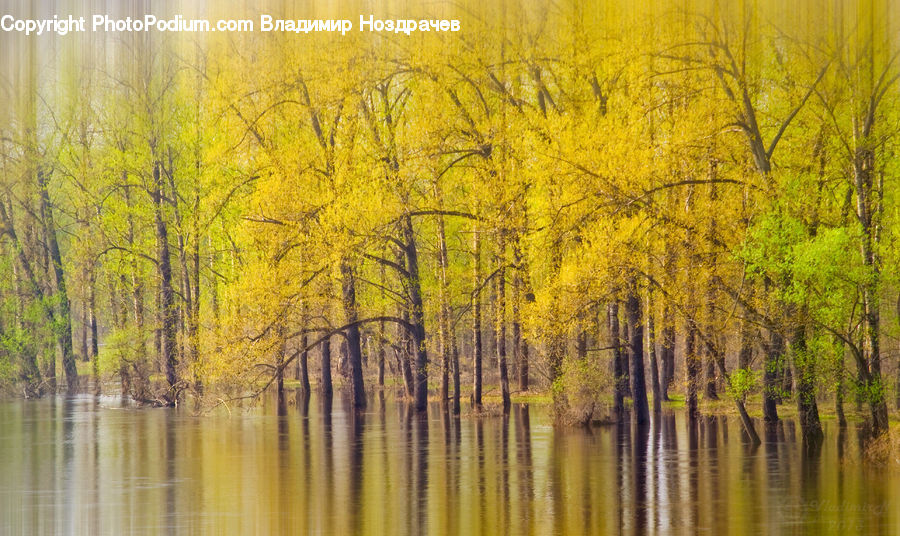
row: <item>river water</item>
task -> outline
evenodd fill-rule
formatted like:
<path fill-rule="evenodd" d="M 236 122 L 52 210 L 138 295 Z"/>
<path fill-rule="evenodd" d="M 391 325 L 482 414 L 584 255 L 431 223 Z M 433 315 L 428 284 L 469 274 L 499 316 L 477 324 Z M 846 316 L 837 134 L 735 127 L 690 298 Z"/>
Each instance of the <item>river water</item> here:
<path fill-rule="evenodd" d="M 508 418 L 498 416 L 446 418 L 435 405 L 424 418 L 414 414 L 401 401 L 372 397 L 367 412 L 356 415 L 339 396 L 328 407 L 316 396 L 306 403 L 291 393 L 285 416 L 265 407 L 195 416 L 188 410 L 125 408 L 116 398 L 82 397 L 0 402 L 0 534 L 411 534 L 539 534 L 900 534 L 900 474 L 860 462 L 860 437 L 853 426 L 842 431 L 832 422 L 825 422 L 826 441 L 817 452 L 806 452 L 793 421 L 785 421 L 755 450 L 742 441 L 739 422 L 725 417 L 706 418 L 689 428 L 683 413 L 663 413 L 650 427 L 612 426 L 590 430 L 553 426 L 547 408 L 515 404 Z"/>

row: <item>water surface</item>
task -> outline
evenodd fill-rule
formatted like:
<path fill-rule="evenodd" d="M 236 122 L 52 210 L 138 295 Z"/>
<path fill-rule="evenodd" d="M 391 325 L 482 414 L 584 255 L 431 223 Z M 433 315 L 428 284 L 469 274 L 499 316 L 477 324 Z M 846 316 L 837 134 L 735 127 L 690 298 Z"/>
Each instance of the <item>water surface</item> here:
<path fill-rule="evenodd" d="M 0 534 L 540 534 L 900 534 L 900 479 L 897 474 L 859 462 L 859 436 L 853 427 L 840 431 L 834 423 L 825 423 L 826 441 L 818 451 L 807 453 L 791 420 L 764 435 L 765 444 L 753 450 L 742 439 L 738 421 L 722 417 L 708 418 L 689 428 L 683 414 L 663 414 L 649 427 L 613 426 L 591 430 L 554 427 L 546 408 L 515 404 L 509 416 L 448 418 L 434 405 L 425 418 L 416 415 L 402 402 L 373 396 L 366 412 L 357 416 L 339 396 L 329 407 L 316 397 L 306 403 L 292 396 L 284 417 L 265 407 L 197 417 L 186 410 L 130 408 L 113 398 L 83 397 L 0 402 Z"/>

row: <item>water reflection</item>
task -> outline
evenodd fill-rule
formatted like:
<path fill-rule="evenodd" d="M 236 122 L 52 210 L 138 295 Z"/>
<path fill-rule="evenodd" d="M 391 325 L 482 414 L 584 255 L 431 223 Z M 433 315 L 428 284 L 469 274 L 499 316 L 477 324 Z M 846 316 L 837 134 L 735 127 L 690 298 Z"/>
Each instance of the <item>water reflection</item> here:
<path fill-rule="evenodd" d="M 591 430 L 553 427 L 544 407 L 514 406 L 509 416 L 455 417 L 434 405 L 426 416 L 414 413 L 406 404 L 380 394 L 371 398 L 368 412 L 355 412 L 346 397 L 324 398 L 288 392 L 289 402 L 247 412 L 198 417 L 180 411 L 124 408 L 116 399 L 94 397 L 0 402 L 0 534 L 82 533 L 187 534 L 251 533 L 280 534 L 678 534 L 712 532 L 842 534 L 849 533 L 888 534 L 900 532 L 900 478 L 895 474 L 861 464 L 857 428 L 826 425 L 826 441 L 812 449 L 805 448 L 793 422 L 767 427 L 764 446 L 753 450 L 739 432 L 740 422 L 713 416 L 689 424 L 682 414 L 660 413 L 648 428 L 622 424 Z"/>

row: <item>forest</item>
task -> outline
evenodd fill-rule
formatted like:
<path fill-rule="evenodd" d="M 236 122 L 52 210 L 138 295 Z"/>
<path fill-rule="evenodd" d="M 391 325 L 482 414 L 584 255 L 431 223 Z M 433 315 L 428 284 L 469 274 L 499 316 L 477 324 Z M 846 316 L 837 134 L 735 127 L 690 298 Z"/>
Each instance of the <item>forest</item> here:
<path fill-rule="evenodd" d="M 692 420 L 705 411 L 735 411 L 747 440 L 758 443 L 761 425 L 796 413 L 806 442 L 822 440 L 822 414 L 864 419 L 874 436 L 885 434 L 900 404 L 900 159 L 900 41 L 893 1 L 597 1 L 464 2 L 425 4 L 406 14 L 397 3 L 322 2 L 302 7 L 276 2 L 219 13 L 223 6 L 154 3 L 154 9 L 212 19 L 268 13 L 294 20 L 349 16 L 351 32 L 110 32 L 46 36 L 0 35 L 0 138 L 0 385 L 12 396 L 40 397 L 63 391 L 119 394 L 151 407 L 193 403 L 200 411 L 294 388 L 328 397 L 344 388 L 360 410 L 373 390 L 394 390 L 420 412 L 436 401 L 449 413 L 508 412 L 515 397 L 549 396 L 561 419 L 587 424 L 625 418 L 648 424 L 652 410 L 683 404 Z M 358 30 L 356 16 L 453 20 L 461 30 L 396 33 Z M 107 5 L 110 14 L 144 13 L 146 5 Z"/>

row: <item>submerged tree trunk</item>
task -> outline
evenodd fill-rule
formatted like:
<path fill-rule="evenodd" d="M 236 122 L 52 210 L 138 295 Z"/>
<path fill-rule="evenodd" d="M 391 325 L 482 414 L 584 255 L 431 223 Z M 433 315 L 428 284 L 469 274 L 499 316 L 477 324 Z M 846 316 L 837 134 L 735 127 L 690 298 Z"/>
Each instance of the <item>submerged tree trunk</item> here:
<path fill-rule="evenodd" d="M 439 313 L 438 334 L 441 363 L 440 404 L 447 405 L 449 396 L 449 384 L 451 365 L 451 341 L 454 337 L 452 330 L 450 319 L 448 268 L 448 255 L 446 241 L 445 228 L 443 215 L 438 215 L 437 221 L 438 231 L 438 247 Z M 438 197 L 439 199 L 439 190 L 435 188 Z"/>
<path fill-rule="evenodd" d="M 519 243 L 520 237 L 514 243 L 514 254 L 516 266 L 514 276 L 514 289 L 515 295 L 513 308 L 513 327 L 514 331 L 513 342 L 516 352 L 518 387 L 520 391 L 527 391 L 529 387 L 529 348 L 528 341 L 522 330 L 521 312 L 523 299 L 527 301 L 533 300 L 527 266 L 521 252 L 521 247 Z"/>
<path fill-rule="evenodd" d="M 427 363 L 426 334 L 424 320 L 424 312 L 419 271 L 418 254 L 411 216 L 407 214 L 403 219 L 403 228 L 409 296 L 411 309 L 410 314 L 410 321 L 412 328 L 413 349 L 415 357 L 415 376 L 414 405 L 417 411 L 425 411 L 427 407 L 428 384 Z"/>
<path fill-rule="evenodd" d="M 481 300 L 480 293 L 482 281 L 481 266 L 481 246 L 480 231 L 477 227 L 473 233 L 473 248 L 474 252 L 473 271 L 473 288 L 472 299 L 473 321 L 473 392 L 472 399 L 474 409 L 480 409 L 482 405 L 482 335 Z"/>
<path fill-rule="evenodd" d="M 733 397 L 741 420 L 743 429 L 747 434 L 752 444 L 757 445 L 761 442 L 753 424 L 752 420 L 746 410 L 745 402 L 742 397 Z M 716 361 L 720 374 L 729 385 L 731 380 L 725 367 L 725 358 L 719 349 L 710 349 L 716 356 Z"/>
<path fill-rule="evenodd" d="M 78 386 L 78 376 L 73 347 L 71 313 L 62 259 L 56 232 L 52 206 L 50 202 L 46 176 L 42 170 L 38 170 L 37 175 L 40 192 L 42 220 L 55 281 L 56 291 L 58 301 L 56 322 L 54 324 L 66 379 L 67 389 L 70 393 L 75 391 Z"/>
<path fill-rule="evenodd" d="M 321 344 L 320 350 L 321 364 L 321 381 L 320 390 L 323 397 L 330 399 L 333 394 L 333 390 L 331 368 L 331 341 L 329 336 Z"/>
<path fill-rule="evenodd" d="M 873 435 L 880 435 L 888 430 L 888 415 L 881 374 L 880 335 L 880 318 L 878 294 L 880 270 L 879 260 L 875 251 L 878 241 L 877 224 L 873 212 L 880 211 L 880 207 L 872 207 L 877 203 L 869 197 L 873 196 L 872 178 L 874 163 L 874 152 L 869 149 L 859 149 L 855 166 L 855 178 L 859 219 L 863 229 L 861 252 L 864 264 L 872 273 L 871 280 L 864 283 L 862 292 L 864 345 L 864 364 L 868 369 L 864 373 L 866 398 L 870 408 Z"/>
<path fill-rule="evenodd" d="M 623 362 L 621 358 L 622 351 L 621 342 L 619 335 L 618 302 L 614 301 L 607 304 L 607 318 L 610 346 L 612 348 L 613 356 L 614 396 L 614 410 L 617 418 L 621 419 L 624 412 L 624 405 L 625 391 L 624 387 L 625 377 L 624 372 L 622 369 Z"/>
<path fill-rule="evenodd" d="M 307 350 L 308 338 L 305 333 L 301 335 L 300 342 L 301 351 L 298 360 L 298 364 L 300 372 L 299 377 L 301 391 L 305 395 L 309 395 L 311 391 L 309 378 L 308 365 L 308 348 Z"/>
<path fill-rule="evenodd" d="M 460 368 L 459 365 L 459 350 L 455 335 L 454 336 L 451 343 L 452 345 L 452 372 L 454 388 L 452 404 L 452 412 L 455 414 L 459 414 L 461 410 L 460 402 L 461 396 Z"/>
<path fill-rule="evenodd" d="M 344 259 L 341 264 L 343 305 L 347 324 L 346 335 L 351 373 L 351 384 L 353 396 L 353 406 L 358 409 L 366 408 L 366 398 L 363 379 L 361 342 L 358 322 L 358 314 L 356 298 L 356 287 L 354 271 L 348 260 Z"/>
<path fill-rule="evenodd" d="M 504 261 L 501 255 L 500 261 L 501 265 L 497 275 L 497 292 L 495 325 L 497 357 L 501 391 L 502 403 L 504 414 L 509 412 L 510 405 L 510 394 L 507 363 L 506 340 L 506 321 L 505 314 L 506 310 L 505 289 L 505 270 L 502 265 Z M 501 241 L 501 253 L 503 249 Z"/>
<path fill-rule="evenodd" d="M 779 362 L 783 357 L 784 349 L 784 340 L 780 333 L 775 330 L 771 330 L 764 366 L 765 368 L 763 378 L 763 410 L 764 418 L 767 423 L 774 423 L 778 421 L 777 404 L 777 399 L 779 388 L 777 384 L 777 370 Z"/>
<path fill-rule="evenodd" d="M 397 328 L 398 332 L 398 348 L 397 352 L 398 368 L 402 376 L 407 397 L 411 399 L 414 397 L 415 389 L 415 382 L 412 367 L 410 363 L 412 353 L 412 336 L 408 329 L 402 325 L 398 324 Z M 401 313 L 401 317 L 405 322 L 409 321 L 409 312 L 404 308 Z"/>
<path fill-rule="evenodd" d="M 687 389 L 686 398 L 686 404 L 689 418 L 693 423 L 699 418 L 698 394 L 701 368 L 701 358 L 697 346 L 697 327 L 695 322 L 692 318 L 688 318 L 687 323 L 685 341 L 685 364 Z"/>
<path fill-rule="evenodd" d="M 661 389 L 658 365 L 655 328 L 654 315 L 654 305 L 652 301 L 653 296 L 652 292 L 648 291 L 647 296 L 647 305 L 646 309 L 647 315 L 647 329 L 648 349 L 650 358 L 651 381 L 653 401 L 653 410 L 656 414 L 661 411 Z"/>
<path fill-rule="evenodd" d="M 157 246 L 158 250 L 157 261 L 160 288 L 161 338 L 161 356 L 164 363 L 167 386 L 167 391 L 164 398 L 169 405 L 176 405 L 178 396 L 177 355 L 177 312 L 175 307 L 168 239 L 168 228 L 164 217 L 162 203 L 163 197 L 160 165 L 156 163 L 153 168 L 154 189 L 153 194 Z"/>
<path fill-rule="evenodd" d="M 807 349 L 805 326 L 800 325 L 795 329 L 791 346 L 797 377 L 797 393 L 798 415 L 804 439 L 808 442 L 817 444 L 822 440 L 823 434 L 816 402 L 815 375 L 815 357 L 810 355 Z"/>
<path fill-rule="evenodd" d="M 378 337 L 377 360 L 377 383 L 379 387 L 384 387 L 385 371 L 386 343 L 384 322 L 382 321 L 379 326 Z"/>
<path fill-rule="evenodd" d="M 641 305 L 636 281 L 633 277 L 629 283 L 628 294 L 625 302 L 626 316 L 628 320 L 629 332 L 629 339 L 628 350 L 631 367 L 631 387 L 633 403 L 636 419 L 638 425 L 645 425 L 650 423 L 649 409 L 646 389 L 643 348 L 644 342 L 644 330 L 641 312 Z"/>
<path fill-rule="evenodd" d="M 89 352 L 89 357 L 95 384 L 95 394 L 99 395 L 101 391 L 99 357 L 98 327 L 96 309 L 96 292 L 95 288 L 96 284 L 94 271 L 91 269 L 88 285 L 88 301 L 87 305 L 88 313 L 88 319 L 91 342 Z"/>
<path fill-rule="evenodd" d="M 142 370 L 147 361 L 145 332 L 144 331 L 144 293 L 143 279 L 139 270 L 138 260 L 136 256 L 132 255 L 130 261 L 130 271 L 132 310 L 134 322 L 134 326 L 138 339 L 135 345 L 136 353 L 133 358 L 132 367 L 137 371 Z M 127 211 L 126 216 L 127 221 L 126 238 L 129 248 L 135 248 L 135 227 L 132 206 L 131 189 L 127 187 L 124 190 Z M 127 362 L 122 359 L 119 364 L 120 378 L 124 395 L 132 386 L 132 380 Z M 127 184 L 127 174 L 124 170 L 121 174 L 121 184 Z M 123 273 L 122 278 L 123 293 L 127 286 L 124 281 L 126 277 Z M 142 385 L 150 378 L 139 378 L 138 382 Z M 126 321 L 123 314 L 122 324 L 125 325 Z M 147 394 L 141 394 L 142 398 L 146 398 Z"/>

